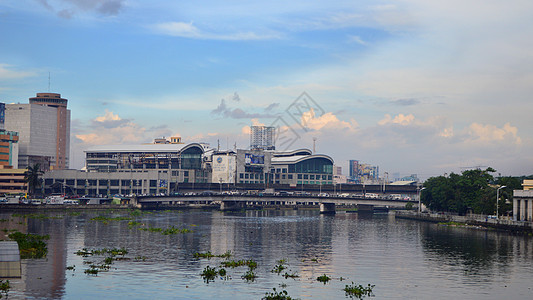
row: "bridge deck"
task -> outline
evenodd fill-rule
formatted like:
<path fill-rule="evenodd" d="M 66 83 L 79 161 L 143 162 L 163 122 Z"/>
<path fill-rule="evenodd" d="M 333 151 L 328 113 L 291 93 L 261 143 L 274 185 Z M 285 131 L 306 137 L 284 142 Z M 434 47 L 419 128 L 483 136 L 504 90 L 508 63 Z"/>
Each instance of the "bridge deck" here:
<path fill-rule="evenodd" d="M 236 202 L 242 202 L 250 204 L 271 204 L 294 205 L 302 205 L 326 203 L 331 203 L 337 205 L 352 205 L 363 204 L 376 206 L 403 207 L 408 203 L 417 203 L 416 201 L 410 200 L 402 200 L 382 199 L 378 198 L 374 199 L 346 197 L 307 197 L 285 196 L 263 196 L 219 195 L 198 195 L 194 196 L 145 196 L 137 197 L 137 203 L 140 204 L 160 203 L 164 204 L 207 203 Z"/>

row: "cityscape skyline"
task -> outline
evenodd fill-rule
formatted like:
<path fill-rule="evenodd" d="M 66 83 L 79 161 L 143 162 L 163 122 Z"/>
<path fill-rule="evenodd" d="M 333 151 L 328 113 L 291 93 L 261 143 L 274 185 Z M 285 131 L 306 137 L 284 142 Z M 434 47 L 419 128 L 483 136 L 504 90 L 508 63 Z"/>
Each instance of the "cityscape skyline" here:
<path fill-rule="evenodd" d="M 380 167 L 380 171 L 405 175 L 418 174 L 422 179 L 479 166 L 491 166 L 503 175 L 530 175 L 533 162 L 533 126 L 529 115 L 533 108 L 529 98 L 533 89 L 533 58 L 529 53 L 533 46 L 528 37 L 533 29 L 530 13 L 533 4 L 526 1 L 514 1 L 510 4 L 497 1 L 430 3 L 415 0 L 390 2 L 360 1 L 268 3 L 233 1 L 222 3 L 207 1 L 202 5 L 164 1 L 147 4 L 124 0 L 80 1 L 43 0 L 39 1 L 7 1 L 0 4 L 0 29 L 5 47 L 0 47 L 0 103 L 23 103 L 38 92 L 57 92 L 68 98 L 72 114 L 70 167 L 80 168 L 84 161 L 83 150 L 93 145 L 145 143 L 159 137 L 181 136 L 185 142 L 209 142 L 213 148 L 220 142 L 222 148 L 249 147 L 250 125 L 272 125 L 279 117 L 296 131 L 297 137 L 291 147 L 312 149 L 315 137 L 317 153 L 329 153 L 347 174 L 349 160 L 355 159 Z M 291 118 L 286 112 L 304 91 L 323 109 L 303 111 L 298 118 Z"/>

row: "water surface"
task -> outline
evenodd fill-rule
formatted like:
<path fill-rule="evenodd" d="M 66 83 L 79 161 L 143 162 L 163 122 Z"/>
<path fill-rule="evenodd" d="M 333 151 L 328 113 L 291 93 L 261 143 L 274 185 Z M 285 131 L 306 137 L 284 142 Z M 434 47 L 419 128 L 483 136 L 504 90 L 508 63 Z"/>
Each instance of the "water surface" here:
<path fill-rule="evenodd" d="M 351 213 L 339 213 L 333 216 L 320 214 L 313 210 L 271 210 L 230 213 L 191 210 L 144 213 L 129 220 L 102 222 L 90 220 L 95 216 L 104 215 L 109 217 L 130 216 L 129 211 L 67 213 L 47 213 L 48 218 L 22 218 L 5 212 L 0 214 L 2 228 L 15 228 L 24 232 L 50 235 L 48 258 L 22 261 L 23 279 L 11 279 L 12 288 L 8 298 L 43 299 L 47 298 L 78 299 L 114 298 L 151 299 L 259 299 L 274 288 L 287 291 L 291 297 L 303 299 L 346 299 L 343 288 L 352 281 L 362 285 L 374 284 L 375 299 L 533 299 L 533 238 L 498 232 L 442 226 L 434 224 L 398 219 L 388 215 L 371 215 Z M 210 251 L 214 254 L 221 254 L 229 250 L 233 253 L 232 259 L 254 259 L 258 264 L 256 281 L 250 283 L 241 278 L 248 268 L 226 269 L 231 278 L 225 279 L 217 278 L 208 284 L 199 275 L 206 266 L 219 267 L 223 258 L 193 259 L 194 253 Z M 127 248 L 130 260 L 114 261 L 109 271 L 94 276 L 83 273 L 89 267 L 83 261 L 102 261 L 97 258 L 86 258 L 73 254 L 83 248 L 95 249 L 110 248 Z M 168 228 L 172 226 L 191 229 L 191 233 L 164 235 L 158 232 L 142 231 L 140 227 Z M 271 271 L 280 259 L 288 260 L 287 271 L 300 275 L 295 279 L 286 279 Z M 333 279 L 326 285 L 315 280 L 324 273 Z M 140 222 L 140 226 L 128 226 L 129 221 Z M 68 266 L 75 266 L 75 270 L 66 270 Z"/>

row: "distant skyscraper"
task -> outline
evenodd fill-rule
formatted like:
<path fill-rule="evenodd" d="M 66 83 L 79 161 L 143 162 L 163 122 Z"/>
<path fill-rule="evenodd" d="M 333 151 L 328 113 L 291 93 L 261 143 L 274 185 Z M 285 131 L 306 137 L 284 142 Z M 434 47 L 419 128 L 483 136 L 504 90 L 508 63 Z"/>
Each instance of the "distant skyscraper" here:
<path fill-rule="evenodd" d="M 355 179 L 358 177 L 359 169 L 359 161 L 357 160 L 349 160 L 349 175 L 350 179 L 354 180 Z"/>
<path fill-rule="evenodd" d="M 29 104 L 6 104 L 5 129 L 19 132 L 19 168 L 26 168 L 34 164 L 39 163 L 45 169 L 67 169 L 69 165 L 70 139 L 70 110 L 67 109 L 67 99 L 61 98 L 61 95 L 56 93 L 37 93 L 37 96 L 29 99 Z"/>
<path fill-rule="evenodd" d="M 275 127 L 265 126 L 251 126 L 251 134 L 250 136 L 251 140 L 250 145 L 251 149 L 275 150 L 274 139 L 275 141 Z"/>

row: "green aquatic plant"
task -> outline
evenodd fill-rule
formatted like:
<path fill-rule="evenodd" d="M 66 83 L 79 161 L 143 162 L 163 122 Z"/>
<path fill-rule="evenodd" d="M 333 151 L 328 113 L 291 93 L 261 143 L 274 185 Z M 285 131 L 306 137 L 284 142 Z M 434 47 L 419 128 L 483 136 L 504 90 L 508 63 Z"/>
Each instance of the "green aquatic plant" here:
<path fill-rule="evenodd" d="M 67 265 L 66 270 L 75 270 L 75 265 L 71 265 L 73 266 L 68 266 Z"/>
<path fill-rule="evenodd" d="M 211 281 L 214 281 L 215 277 L 217 276 L 218 272 L 215 267 L 212 268 L 208 266 L 206 266 L 200 275 L 201 275 L 205 282 L 208 283 Z"/>
<path fill-rule="evenodd" d="M 89 268 L 91 269 L 87 269 L 83 272 L 86 274 L 91 275 L 97 275 L 99 271 L 97 268 Z"/>
<path fill-rule="evenodd" d="M 331 277 L 330 277 L 325 274 L 322 275 L 318 277 L 317 276 L 317 281 L 321 282 L 325 284 L 331 280 Z"/>
<path fill-rule="evenodd" d="M 263 298 L 261 299 L 264 300 L 291 300 L 294 298 L 291 298 L 286 290 L 280 291 L 281 292 L 276 291 L 276 288 L 273 288 L 273 292 L 267 292 Z"/>
<path fill-rule="evenodd" d="M 26 234 L 16 231 L 7 236 L 18 243 L 21 259 L 34 258 L 45 258 L 48 251 L 46 243 L 43 241 L 49 239 L 49 235 L 39 235 L 30 233 Z"/>
<path fill-rule="evenodd" d="M 286 273 L 282 276 L 286 279 L 291 278 L 295 279 L 293 278 L 298 278 L 299 276 L 298 274 L 294 272 L 295 273 L 288 274 L 290 273 L 284 272 Z"/>
<path fill-rule="evenodd" d="M 98 221 L 104 223 L 102 224 L 107 224 L 111 221 L 117 221 L 130 220 L 133 218 L 129 217 L 108 217 L 100 215 L 101 216 L 94 217 L 89 220 L 94 221 Z"/>
<path fill-rule="evenodd" d="M 2 295 L 3 294 L 5 295 L 6 299 L 8 298 L 8 294 L 11 287 L 10 284 L 9 280 L 4 281 L 0 279 L 0 292 L 2 293 L 1 295 L 0 293 L 0 298 L 2 298 Z"/>
<path fill-rule="evenodd" d="M 164 235 L 169 235 L 182 233 L 182 234 L 186 233 L 190 233 L 193 232 L 193 231 L 187 228 L 177 228 L 173 226 L 170 227 L 166 229 L 155 227 L 149 227 L 147 228 L 143 227 L 138 229 L 140 230 L 152 232 L 158 232 Z"/>
<path fill-rule="evenodd" d="M 211 251 L 206 251 L 208 252 L 200 253 L 202 252 L 197 252 L 193 254 L 193 257 L 196 258 L 205 258 L 210 259 L 215 256 L 215 255 L 210 252 Z"/>
<path fill-rule="evenodd" d="M 257 262 L 253 261 L 255 260 L 249 259 L 251 260 L 240 260 L 234 261 L 236 260 L 225 261 L 221 262 L 221 265 L 225 267 L 234 268 L 242 266 L 248 266 L 250 270 L 257 268 Z"/>
<path fill-rule="evenodd" d="M 143 256 L 137 256 L 133 259 L 136 261 L 146 261 L 148 258 L 149 257 Z"/>
<path fill-rule="evenodd" d="M 373 296 L 373 288 L 376 286 L 368 284 L 366 287 L 361 285 L 357 285 L 353 282 L 352 281 L 351 285 L 346 285 L 344 289 L 346 296 L 355 297 L 359 299 L 361 299 L 365 296 L 369 296 L 369 297 Z"/>
<path fill-rule="evenodd" d="M 249 281 L 254 282 L 257 277 L 257 276 L 253 271 L 252 269 L 249 269 L 245 274 L 240 277 L 242 278 L 249 282 Z"/>
<path fill-rule="evenodd" d="M 226 258 L 226 259 L 231 257 L 232 255 L 232 254 L 231 250 L 229 250 L 224 253 L 216 256 L 222 258 Z"/>
<path fill-rule="evenodd" d="M 130 221 L 129 223 L 128 221 L 128 226 L 130 229 L 136 226 L 139 226 L 143 224 L 140 222 L 134 221 Z"/>
<path fill-rule="evenodd" d="M 273 273 L 279 274 L 284 270 L 287 268 L 282 264 L 279 264 L 275 266 L 271 271 Z"/>
<path fill-rule="evenodd" d="M 130 211 L 130 215 L 133 216 L 138 216 L 142 215 L 142 211 L 140 209 L 137 209 Z"/>
<path fill-rule="evenodd" d="M 123 257 L 127 254 L 128 254 L 128 250 L 124 248 L 116 248 L 110 249 L 106 248 L 100 249 L 95 249 L 91 250 L 86 248 L 81 249 L 74 253 L 79 256 L 86 257 L 94 255 L 103 255 L 108 254 L 114 257 L 119 255 Z"/>

